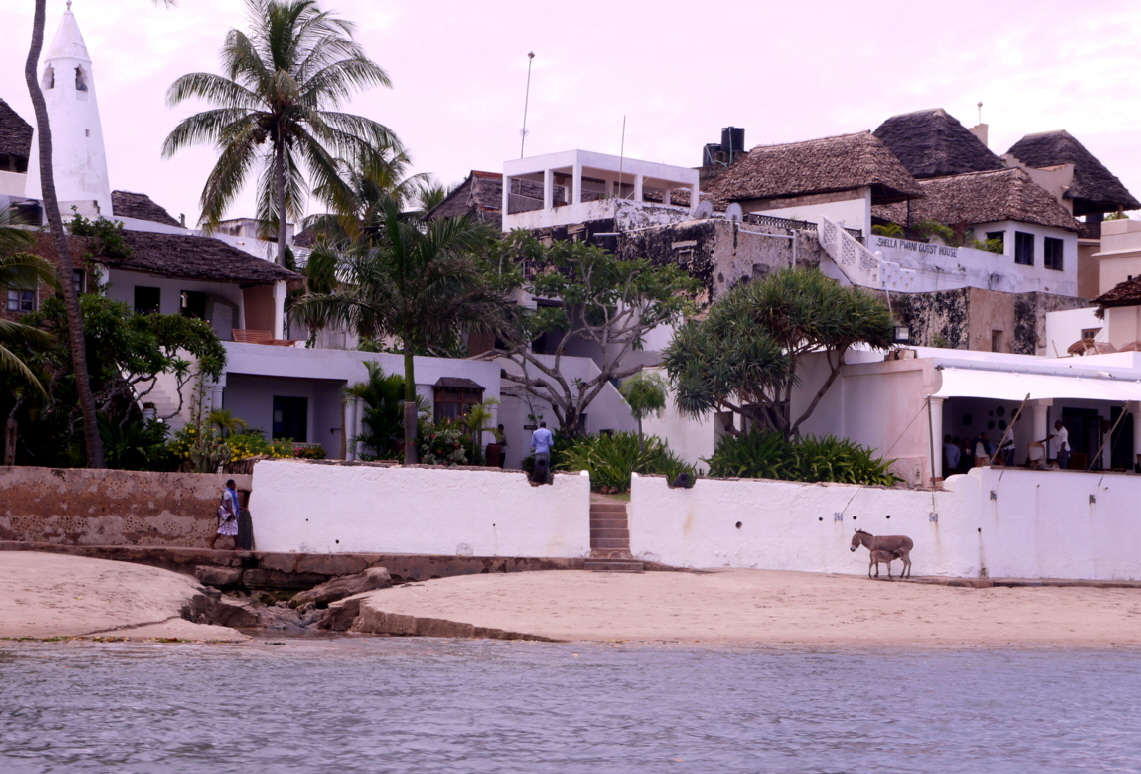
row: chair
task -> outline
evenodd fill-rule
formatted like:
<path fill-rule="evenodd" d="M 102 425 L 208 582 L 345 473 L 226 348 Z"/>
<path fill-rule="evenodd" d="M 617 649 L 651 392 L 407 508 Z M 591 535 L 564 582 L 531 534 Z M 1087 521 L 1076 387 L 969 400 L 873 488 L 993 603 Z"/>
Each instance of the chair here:
<path fill-rule="evenodd" d="M 234 341 L 240 343 L 262 344 L 266 343 L 270 343 L 274 341 L 274 336 L 272 331 L 233 329 L 232 332 Z"/>
<path fill-rule="evenodd" d="M 1027 452 L 1027 465 L 1030 467 L 1044 467 L 1046 462 L 1045 451 L 1045 446 L 1043 442 L 1029 442 Z"/>

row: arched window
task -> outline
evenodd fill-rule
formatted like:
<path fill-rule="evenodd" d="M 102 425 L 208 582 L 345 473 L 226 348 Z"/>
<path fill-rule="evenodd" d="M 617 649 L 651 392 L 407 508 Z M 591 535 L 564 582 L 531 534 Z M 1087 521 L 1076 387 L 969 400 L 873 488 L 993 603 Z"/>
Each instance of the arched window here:
<path fill-rule="evenodd" d="M 77 66 L 75 69 L 75 86 L 77 91 L 82 92 L 88 91 L 88 87 L 86 81 L 86 75 L 81 66 Z"/>
<path fill-rule="evenodd" d="M 43 91 L 54 89 L 55 84 L 54 67 L 49 64 L 45 69 L 41 86 Z"/>

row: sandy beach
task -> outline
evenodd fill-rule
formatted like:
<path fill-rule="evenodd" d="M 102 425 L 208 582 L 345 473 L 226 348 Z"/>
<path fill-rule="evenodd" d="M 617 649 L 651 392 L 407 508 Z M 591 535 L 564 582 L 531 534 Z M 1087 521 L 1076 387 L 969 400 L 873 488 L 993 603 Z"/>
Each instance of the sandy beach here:
<path fill-rule="evenodd" d="M 182 639 L 208 641 L 242 641 L 249 638 L 230 628 L 192 623 L 181 618 L 180 611 L 188 601 L 201 592 L 197 583 L 191 578 L 168 571 L 136 564 L 40 552 L 6 552 L 0 552 L 0 637 L 14 638 L 25 637 L 35 638 L 92 636 L 133 639 Z"/>
<path fill-rule="evenodd" d="M 1141 589 L 1058 588 L 1054 587 L 981 589 L 873 581 L 863 577 L 757 570 L 721 570 L 701 573 L 667 572 L 628 574 L 569 571 L 464 576 L 396 587 L 366 594 L 361 607 L 393 615 L 458 622 L 558 640 L 745 644 L 825 644 L 874 647 L 926 645 L 981 646 L 1028 645 L 1102 646 L 1141 644 Z"/>

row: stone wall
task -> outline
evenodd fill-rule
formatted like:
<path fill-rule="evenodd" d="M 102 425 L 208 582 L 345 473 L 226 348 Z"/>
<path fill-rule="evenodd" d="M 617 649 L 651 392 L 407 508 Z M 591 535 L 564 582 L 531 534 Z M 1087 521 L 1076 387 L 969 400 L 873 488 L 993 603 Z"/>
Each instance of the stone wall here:
<path fill-rule="evenodd" d="M 205 546 L 216 529 L 216 512 L 226 480 L 233 477 L 239 489 L 249 491 L 252 477 L 247 475 L 169 473 L 158 473 L 112 470 L 66 469 L 13 466 L 0 468 L 0 540 L 41 542 L 65 545 Z"/>

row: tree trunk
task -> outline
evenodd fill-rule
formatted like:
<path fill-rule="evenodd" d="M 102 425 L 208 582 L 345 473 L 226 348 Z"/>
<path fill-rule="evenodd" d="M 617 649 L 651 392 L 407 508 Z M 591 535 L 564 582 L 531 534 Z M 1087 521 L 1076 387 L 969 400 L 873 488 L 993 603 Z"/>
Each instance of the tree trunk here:
<path fill-rule="evenodd" d="M 275 180 L 278 217 L 277 260 L 278 265 L 285 266 L 285 256 L 287 232 L 286 197 L 285 158 L 285 148 L 284 139 L 279 136 L 275 152 Z"/>
<path fill-rule="evenodd" d="M 416 388 L 414 368 L 414 355 L 409 345 L 405 343 L 404 352 L 405 378 L 404 427 L 404 438 L 405 444 L 404 461 L 406 465 L 417 464 L 419 460 L 416 445 L 418 430 L 418 416 L 416 396 Z"/>
<path fill-rule="evenodd" d="M 68 326 L 68 335 L 77 392 L 82 413 L 88 468 L 106 468 L 102 441 L 98 431 L 96 403 L 91 389 L 86 356 L 86 347 L 78 295 L 73 282 L 74 270 L 54 184 L 51 130 L 45 102 L 38 80 L 38 63 L 43 44 L 46 0 L 36 0 L 31 44 L 25 67 L 25 77 L 34 109 L 38 131 L 38 148 L 44 209 L 56 248 L 61 290 L 65 304 Z"/>

